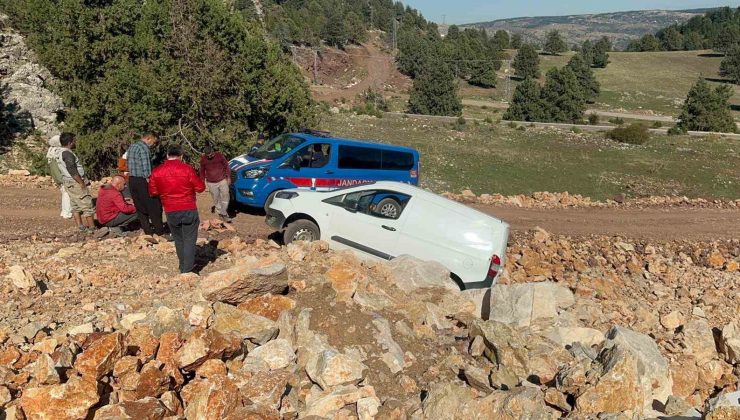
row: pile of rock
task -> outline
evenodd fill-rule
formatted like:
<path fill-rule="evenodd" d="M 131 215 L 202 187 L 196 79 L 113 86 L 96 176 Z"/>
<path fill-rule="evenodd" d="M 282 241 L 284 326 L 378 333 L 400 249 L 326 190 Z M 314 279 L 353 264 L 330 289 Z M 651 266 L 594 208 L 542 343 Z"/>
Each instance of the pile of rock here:
<path fill-rule="evenodd" d="M 522 208 L 541 208 L 545 209 L 566 208 L 599 208 L 616 207 L 635 208 L 658 207 L 690 207 L 735 209 L 740 208 L 740 200 L 708 200 L 700 198 L 694 198 L 670 196 L 663 196 L 636 198 L 627 198 L 623 195 L 619 195 L 609 200 L 603 201 L 596 201 L 578 194 L 571 194 L 567 192 L 554 193 L 548 192 L 536 192 L 529 195 L 523 195 L 506 196 L 499 194 L 485 194 L 477 195 L 470 190 L 465 190 L 459 194 L 448 192 L 441 194 L 450 199 L 461 202 L 473 204 L 512 206 Z"/>
<path fill-rule="evenodd" d="M 52 178 L 48 176 L 31 175 L 28 170 L 19 169 L 10 169 L 7 174 L 0 174 L 0 186 L 4 187 L 25 188 L 29 187 L 34 188 L 48 188 L 54 185 Z"/>

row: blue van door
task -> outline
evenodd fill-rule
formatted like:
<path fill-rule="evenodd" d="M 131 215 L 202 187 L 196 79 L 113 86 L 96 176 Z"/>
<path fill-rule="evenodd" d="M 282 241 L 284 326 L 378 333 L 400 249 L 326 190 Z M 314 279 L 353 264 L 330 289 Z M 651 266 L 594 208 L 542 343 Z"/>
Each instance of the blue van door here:
<path fill-rule="evenodd" d="M 345 177 L 351 180 L 364 182 L 385 180 L 410 183 L 416 185 L 418 181 L 418 160 L 413 153 L 401 150 L 394 150 L 386 148 L 354 145 L 340 145 L 338 147 L 338 170 Z M 339 186 L 352 186 L 352 184 Z"/>
<path fill-rule="evenodd" d="M 329 190 L 337 188 L 337 180 L 335 170 L 336 152 L 335 147 L 328 143 L 315 143 L 302 147 L 286 158 L 283 163 L 276 168 L 271 170 L 269 176 L 277 180 L 284 180 L 289 182 L 299 188 L 305 188 L 315 190 Z"/>

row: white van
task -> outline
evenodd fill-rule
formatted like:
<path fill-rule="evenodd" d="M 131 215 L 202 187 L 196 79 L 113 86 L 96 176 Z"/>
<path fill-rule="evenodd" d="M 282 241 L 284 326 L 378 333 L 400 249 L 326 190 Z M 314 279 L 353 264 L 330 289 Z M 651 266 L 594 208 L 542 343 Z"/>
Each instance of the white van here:
<path fill-rule="evenodd" d="M 267 224 L 282 232 L 285 243 L 301 240 L 310 241 L 321 239 L 327 241 L 333 249 L 350 249 L 369 257 L 386 260 L 402 255 L 410 255 L 420 259 L 437 261 L 447 268 L 462 290 L 488 288 L 495 283 L 503 268 L 509 233 L 509 224 L 458 203 L 408 184 L 386 181 L 327 192 L 308 191 L 295 189 L 278 192 L 267 211 Z"/>

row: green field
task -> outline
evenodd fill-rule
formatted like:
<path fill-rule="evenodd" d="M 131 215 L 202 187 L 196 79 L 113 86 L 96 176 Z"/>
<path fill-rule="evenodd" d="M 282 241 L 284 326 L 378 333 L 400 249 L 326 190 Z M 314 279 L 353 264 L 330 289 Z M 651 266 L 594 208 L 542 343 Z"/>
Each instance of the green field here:
<path fill-rule="evenodd" d="M 574 134 L 568 131 L 528 128 L 523 131 L 497 125 L 467 123 L 462 131 L 453 130 L 450 123 L 433 122 L 408 118 L 355 116 L 351 114 L 327 115 L 321 127 L 338 136 L 372 139 L 414 147 L 422 153 L 422 185 L 438 192 L 448 191 L 459 192 L 468 187 L 476 193 L 527 194 L 538 191 L 568 192 L 598 199 L 610 198 L 619 192 L 631 196 L 662 195 L 682 195 L 707 198 L 740 198 L 740 141 L 723 138 L 699 138 L 656 136 L 643 146 L 624 145 L 607 140 L 601 134 Z"/>
<path fill-rule="evenodd" d="M 601 85 L 601 94 L 594 104 L 590 104 L 589 108 L 612 111 L 618 110 L 645 113 L 651 111 L 659 115 L 676 116 L 691 86 L 702 76 L 715 85 L 725 83 L 719 75 L 719 68 L 722 58 L 708 51 L 651 52 L 610 52 L 610 62 L 606 69 L 595 69 L 595 74 Z M 502 75 L 497 89 L 481 89 L 461 82 L 461 97 L 468 99 L 501 101 L 506 98 L 505 90 L 506 82 Z M 565 66 L 574 53 L 570 52 L 559 56 L 541 55 L 542 83 L 548 68 Z M 740 87 L 734 85 L 735 93 L 731 103 L 740 107 Z M 509 91 L 513 91 L 516 82 L 513 82 Z M 736 118 L 740 118 L 740 112 L 734 112 Z"/>

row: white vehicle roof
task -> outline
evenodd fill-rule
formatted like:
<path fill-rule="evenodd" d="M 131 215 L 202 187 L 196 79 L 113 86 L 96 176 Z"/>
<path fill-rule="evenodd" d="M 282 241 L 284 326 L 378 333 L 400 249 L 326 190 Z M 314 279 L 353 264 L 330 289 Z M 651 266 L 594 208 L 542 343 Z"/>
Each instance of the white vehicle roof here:
<path fill-rule="evenodd" d="M 356 191 L 375 190 L 390 190 L 410 195 L 419 199 L 432 202 L 464 217 L 471 218 L 480 218 L 481 216 L 502 223 L 506 223 L 501 220 L 457 202 L 412 185 L 405 183 L 390 181 L 376 181 L 376 182 L 345 188 L 329 191 L 308 191 L 309 193 L 314 194 L 321 199 L 354 192 Z M 291 190 L 299 193 L 302 195 L 308 192 L 304 189 L 295 189 Z"/>

